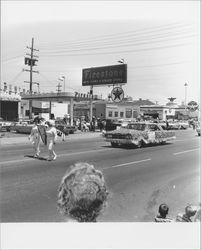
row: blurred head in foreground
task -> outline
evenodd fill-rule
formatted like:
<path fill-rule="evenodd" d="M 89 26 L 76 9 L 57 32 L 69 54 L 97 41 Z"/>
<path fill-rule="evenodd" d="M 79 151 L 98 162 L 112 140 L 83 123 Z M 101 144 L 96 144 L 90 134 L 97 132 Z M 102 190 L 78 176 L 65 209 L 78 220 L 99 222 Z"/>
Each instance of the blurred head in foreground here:
<path fill-rule="evenodd" d="M 107 191 L 103 175 L 102 173 L 94 168 L 94 166 L 87 163 L 80 162 L 70 166 L 66 173 L 62 179 L 61 183 L 58 190 L 58 198 L 57 203 L 59 211 L 63 214 L 79 222 L 95 222 L 98 216 L 104 207 L 106 202 L 108 192 Z"/>

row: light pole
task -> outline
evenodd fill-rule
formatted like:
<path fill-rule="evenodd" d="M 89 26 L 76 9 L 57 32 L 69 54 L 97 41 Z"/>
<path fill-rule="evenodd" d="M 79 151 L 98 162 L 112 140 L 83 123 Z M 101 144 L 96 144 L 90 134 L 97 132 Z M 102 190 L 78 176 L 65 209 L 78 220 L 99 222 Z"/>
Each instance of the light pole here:
<path fill-rule="evenodd" d="M 65 93 L 65 76 L 61 76 L 59 79 L 61 81 L 63 81 L 64 85 L 64 89 L 63 87 Z"/>
<path fill-rule="evenodd" d="M 187 88 L 188 84 L 186 83 L 184 84 L 185 88 L 185 114 L 186 116 L 186 112 L 187 102 Z"/>
<path fill-rule="evenodd" d="M 125 60 L 122 58 L 116 62 L 123 64 L 125 63 Z"/>

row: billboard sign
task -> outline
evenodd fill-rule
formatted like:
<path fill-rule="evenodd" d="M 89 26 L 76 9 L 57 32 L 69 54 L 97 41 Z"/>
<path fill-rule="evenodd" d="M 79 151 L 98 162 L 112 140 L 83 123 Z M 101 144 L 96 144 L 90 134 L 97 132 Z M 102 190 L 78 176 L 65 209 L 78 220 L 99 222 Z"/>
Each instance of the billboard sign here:
<path fill-rule="evenodd" d="M 127 65 L 125 64 L 121 64 L 119 65 L 114 65 L 101 67 L 87 68 L 82 70 L 82 86 L 104 85 L 122 84 L 127 82 Z"/>

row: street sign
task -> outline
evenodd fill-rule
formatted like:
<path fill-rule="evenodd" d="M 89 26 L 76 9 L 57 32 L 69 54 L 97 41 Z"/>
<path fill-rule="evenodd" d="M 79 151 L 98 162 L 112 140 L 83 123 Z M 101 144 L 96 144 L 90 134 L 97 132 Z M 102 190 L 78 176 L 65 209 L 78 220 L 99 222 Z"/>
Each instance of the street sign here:
<path fill-rule="evenodd" d="M 101 67 L 87 68 L 82 70 L 82 86 L 88 86 L 103 85 L 107 85 L 122 84 L 127 82 L 127 65 L 125 64 L 121 64 L 119 65 L 114 65 Z"/>
<path fill-rule="evenodd" d="M 121 102 L 124 97 L 124 93 L 123 89 L 119 87 L 115 87 L 115 89 L 114 87 L 111 93 L 111 97 L 114 103 L 115 102 Z"/>
<path fill-rule="evenodd" d="M 187 105 L 187 109 L 188 109 L 192 112 L 196 111 L 197 110 L 199 105 L 198 106 L 197 102 L 193 101 L 190 101 Z"/>

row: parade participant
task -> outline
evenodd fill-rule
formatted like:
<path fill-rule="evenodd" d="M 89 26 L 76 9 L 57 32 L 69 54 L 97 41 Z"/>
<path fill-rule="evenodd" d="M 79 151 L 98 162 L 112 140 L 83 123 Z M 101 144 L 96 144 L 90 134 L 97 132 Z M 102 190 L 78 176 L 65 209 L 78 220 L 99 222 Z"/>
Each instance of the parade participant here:
<path fill-rule="evenodd" d="M 55 125 L 55 124 L 54 120 L 49 120 L 47 123 L 48 126 L 46 130 L 47 140 L 47 144 L 49 155 L 48 159 L 49 161 L 54 160 L 56 160 L 57 156 L 55 152 L 54 151 L 54 144 L 56 143 L 57 135 L 57 131 L 54 125 Z"/>
<path fill-rule="evenodd" d="M 173 220 L 171 218 L 167 217 L 168 211 L 169 211 L 169 207 L 165 204 L 161 204 L 159 207 L 158 211 L 159 213 L 155 218 L 155 222 L 173 222 Z"/>
<path fill-rule="evenodd" d="M 59 187 L 58 192 L 58 198 L 57 203 L 59 212 L 65 216 L 68 221 L 83 222 L 96 222 L 97 218 L 105 206 L 107 197 L 108 194 L 103 175 L 102 173 L 94 168 L 94 166 L 87 163 L 80 162 L 70 166 L 63 178 Z"/>
<path fill-rule="evenodd" d="M 194 209 L 193 208 L 191 205 L 189 205 L 185 207 L 185 213 L 183 214 L 179 213 L 176 218 L 176 221 L 179 222 L 192 222 L 191 217 L 192 217 L 196 214 L 196 210 Z"/>
<path fill-rule="evenodd" d="M 31 139 L 32 145 L 33 143 L 35 153 L 34 157 L 37 157 L 35 158 L 39 157 L 40 151 L 40 144 L 41 140 L 38 128 L 38 124 L 40 123 L 40 120 L 37 116 L 34 120 L 34 125 L 31 130 L 31 132 L 28 138 L 30 141 Z"/>

